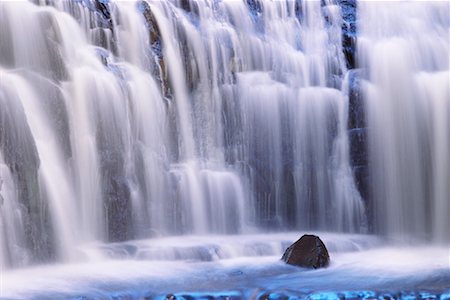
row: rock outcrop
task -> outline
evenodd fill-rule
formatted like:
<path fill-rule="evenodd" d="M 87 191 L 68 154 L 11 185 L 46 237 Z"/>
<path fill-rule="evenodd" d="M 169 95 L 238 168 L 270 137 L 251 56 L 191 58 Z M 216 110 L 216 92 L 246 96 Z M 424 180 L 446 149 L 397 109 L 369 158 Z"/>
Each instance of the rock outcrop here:
<path fill-rule="evenodd" d="M 281 259 L 288 264 L 302 267 L 307 268 L 312 268 L 316 269 L 326 267 L 329 265 L 330 259 L 327 248 L 326 249 L 325 245 L 319 237 L 314 235 L 303 235 L 302 237 L 286 249 L 286 250 Z"/>
<path fill-rule="evenodd" d="M 356 66 L 355 54 L 356 38 L 357 38 L 356 31 L 356 16 L 357 4 L 355 0 L 338 0 L 337 4 L 338 3 L 341 8 L 343 20 L 342 29 L 342 45 L 344 54 L 346 58 L 347 66 L 348 69 L 354 69 Z"/>
<path fill-rule="evenodd" d="M 366 114 L 366 106 L 362 84 L 367 75 L 365 70 L 350 70 L 348 75 L 349 79 L 348 84 L 349 96 L 348 119 L 348 134 L 350 150 L 350 166 L 352 167 L 354 179 L 359 192 L 365 204 L 366 212 L 368 219 L 369 230 L 371 230 L 373 221 L 372 203 L 371 199 L 369 169 L 369 154 L 368 149 L 369 131 L 367 127 Z"/>

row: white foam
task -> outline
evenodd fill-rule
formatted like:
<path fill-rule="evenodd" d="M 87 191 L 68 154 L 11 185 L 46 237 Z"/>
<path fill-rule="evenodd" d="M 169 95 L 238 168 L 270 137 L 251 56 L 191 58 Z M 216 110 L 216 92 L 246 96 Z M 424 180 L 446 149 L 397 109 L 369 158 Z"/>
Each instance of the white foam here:
<path fill-rule="evenodd" d="M 260 256 L 249 256 L 236 250 L 234 257 L 207 262 L 187 260 L 172 261 L 127 259 L 106 259 L 76 264 L 45 266 L 9 271 L 3 274 L 2 296 L 7 299 L 24 297 L 57 295 L 62 296 L 89 295 L 96 297 L 118 293 L 129 293 L 135 295 L 142 293 L 162 294 L 171 292 L 190 291 L 202 292 L 223 290 L 250 291 L 262 288 L 275 290 L 284 289 L 300 293 L 307 291 L 371 289 L 386 290 L 393 289 L 398 290 L 418 288 L 424 285 L 432 289 L 442 289 L 449 288 L 449 247 L 431 247 L 418 245 L 409 247 L 395 245 L 370 236 L 321 233 L 320 235 L 329 248 L 331 263 L 330 268 L 315 270 L 308 270 L 287 265 L 279 260 L 284 249 L 274 247 L 271 254 Z M 239 248 L 239 245 L 261 245 L 267 249 L 276 244 L 295 241 L 300 235 L 294 233 L 240 236 L 177 237 L 129 242 L 139 248 L 156 246 L 168 249 L 181 245 L 185 247 L 204 247 L 211 244 Z"/>

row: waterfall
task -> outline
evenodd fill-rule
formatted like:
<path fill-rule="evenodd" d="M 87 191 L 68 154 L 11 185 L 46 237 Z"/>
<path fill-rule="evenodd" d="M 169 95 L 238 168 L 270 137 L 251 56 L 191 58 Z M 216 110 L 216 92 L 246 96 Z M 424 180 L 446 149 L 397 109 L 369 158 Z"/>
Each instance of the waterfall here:
<path fill-rule="evenodd" d="M 432 3 L 395 3 L 382 6 L 364 2 L 360 4 L 360 17 L 363 21 L 360 30 L 358 53 L 360 67 L 366 69 L 363 90 L 366 101 L 369 133 L 369 149 L 373 194 L 373 208 L 375 216 L 375 223 L 379 231 L 399 238 L 412 233 L 417 237 L 445 241 L 449 240 L 449 229 L 450 195 L 450 114 L 449 69 L 448 4 L 436 2 Z"/>
<path fill-rule="evenodd" d="M 401 3 L 373 9 L 369 3 L 359 3 L 361 23 L 357 61 L 364 75 L 362 87 L 367 114 L 371 197 L 365 197 L 355 176 L 351 157 L 352 143 L 348 130 L 352 81 L 342 43 L 342 10 L 334 1 L 225 1 L 205 0 L 135 1 L 76 0 L 68 1 L 1 2 L 0 91 L 0 263 L 8 268 L 55 260 L 70 261 L 84 258 L 79 248 L 85 244 L 177 235 L 243 234 L 263 231 L 308 230 L 415 235 L 427 238 L 430 233 L 436 241 L 448 240 L 449 154 L 448 49 L 447 22 L 442 6 L 423 11 L 418 3 L 400 18 L 388 9 L 403 10 Z"/>

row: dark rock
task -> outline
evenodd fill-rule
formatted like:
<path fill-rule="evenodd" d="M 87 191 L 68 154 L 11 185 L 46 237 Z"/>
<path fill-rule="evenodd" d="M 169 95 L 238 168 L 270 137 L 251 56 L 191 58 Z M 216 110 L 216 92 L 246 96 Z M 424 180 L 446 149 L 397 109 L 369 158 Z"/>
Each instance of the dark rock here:
<path fill-rule="evenodd" d="M 368 166 L 368 160 L 367 137 L 367 128 L 358 128 L 354 129 L 348 131 L 349 140 L 350 144 L 350 162 L 352 166 Z"/>
<path fill-rule="evenodd" d="M 159 41 L 161 37 L 160 29 L 155 16 L 154 15 L 148 3 L 144 1 L 143 1 L 139 3 L 139 8 L 142 12 L 149 30 L 150 43 L 152 44 Z"/>
<path fill-rule="evenodd" d="M 191 10 L 191 5 L 189 0 L 180 0 L 179 3 L 180 7 L 187 12 L 190 12 Z"/>
<path fill-rule="evenodd" d="M 176 296 L 172 294 L 168 294 L 167 296 L 166 294 L 166 300 L 175 300 L 176 298 Z"/>
<path fill-rule="evenodd" d="M 178 0 L 179 2 L 178 6 L 186 12 L 188 17 L 194 25 L 198 25 L 199 21 L 198 19 L 200 15 L 200 6 L 199 1 L 183 0 Z"/>
<path fill-rule="evenodd" d="M 355 180 L 356 185 L 359 191 L 362 198 L 366 200 L 369 198 L 369 186 L 370 182 L 369 177 L 369 171 L 367 166 L 357 166 L 353 167 L 353 172 Z"/>
<path fill-rule="evenodd" d="M 145 1 L 140 1 L 138 8 L 142 13 L 144 17 L 149 33 L 149 38 L 150 46 L 154 55 L 155 71 L 155 75 L 159 80 L 162 92 L 165 98 L 170 98 L 171 90 L 169 78 L 169 74 L 167 68 L 164 55 L 163 46 L 164 48 L 161 32 L 156 18 L 151 9 L 150 5 Z"/>
<path fill-rule="evenodd" d="M 259 0 L 246 0 L 246 3 L 249 9 L 252 14 L 261 14 L 263 9 L 263 7 Z"/>
<path fill-rule="evenodd" d="M 110 9 L 108 5 L 108 1 L 102 0 L 95 0 L 94 3 L 95 7 L 97 11 L 101 16 L 104 20 L 106 20 L 112 27 L 112 21 L 111 16 Z"/>
<path fill-rule="evenodd" d="M 263 5 L 261 0 L 245 0 L 245 4 L 246 3 L 249 10 L 250 16 L 254 23 L 256 31 L 262 33 L 265 31 L 264 27 L 263 16 L 262 18 L 263 10 Z"/>
<path fill-rule="evenodd" d="M 348 34 L 343 34 L 342 40 L 342 44 L 343 50 L 346 60 L 347 68 L 351 69 L 355 68 L 356 64 L 355 58 L 355 54 L 356 36 Z"/>
<path fill-rule="evenodd" d="M 348 122 L 348 128 L 351 129 L 358 128 L 362 128 L 366 127 L 365 105 L 361 83 L 364 76 L 360 70 L 352 70 L 349 72 L 348 89 L 349 99 Z"/>
<path fill-rule="evenodd" d="M 348 74 L 348 93 L 349 97 L 348 112 L 348 132 L 350 151 L 350 165 L 352 166 L 354 179 L 359 192 L 365 203 L 369 223 L 368 225 L 370 229 L 372 226 L 372 211 L 370 201 L 370 183 L 369 172 L 368 133 L 366 117 L 366 103 L 364 99 L 362 84 L 368 74 L 363 70 L 359 69 L 350 70 Z"/>
<path fill-rule="evenodd" d="M 338 4 L 341 6 L 343 22 L 342 27 L 342 44 L 344 55 L 345 55 L 348 69 L 353 69 L 356 65 L 355 56 L 356 34 L 356 0 L 338 0 Z"/>
<path fill-rule="evenodd" d="M 118 53 L 118 49 L 115 32 L 114 33 L 115 27 L 120 27 L 122 20 L 121 20 L 117 10 L 113 10 L 114 4 L 110 4 L 110 0 L 85 0 L 81 1 L 68 1 L 67 5 L 68 7 L 68 11 L 78 22 L 82 22 L 83 14 L 80 5 L 89 10 L 89 20 L 90 18 L 89 26 L 91 31 L 90 34 L 91 42 L 95 45 L 106 49 L 110 51 L 116 56 Z M 113 24 L 113 19 L 115 20 L 115 24 Z"/>
<path fill-rule="evenodd" d="M 315 269 L 325 267 L 329 265 L 330 258 L 327 250 L 324 244 L 318 236 L 312 235 L 303 235 L 302 237 L 289 247 L 286 250 L 281 259 L 288 264 L 308 268 L 313 268 Z"/>
<path fill-rule="evenodd" d="M 268 300 L 270 296 L 270 294 L 266 293 L 262 294 L 264 295 L 259 296 L 258 300 Z"/>

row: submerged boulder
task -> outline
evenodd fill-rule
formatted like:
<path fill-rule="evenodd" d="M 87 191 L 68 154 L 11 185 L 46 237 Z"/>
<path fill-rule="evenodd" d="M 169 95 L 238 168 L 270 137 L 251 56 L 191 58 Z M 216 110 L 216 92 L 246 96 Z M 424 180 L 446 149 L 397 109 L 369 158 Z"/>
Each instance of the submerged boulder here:
<path fill-rule="evenodd" d="M 286 250 L 281 259 L 288 264 L 308 268 L 313 268 L 315 269 L 325 267 L 329 265 L 330 258 L 329 257 L 328 251 L 325 246 L 321 239 L 317 236 L 313 235 L 303 235 L 302 237 L 286 249 Z"/>

